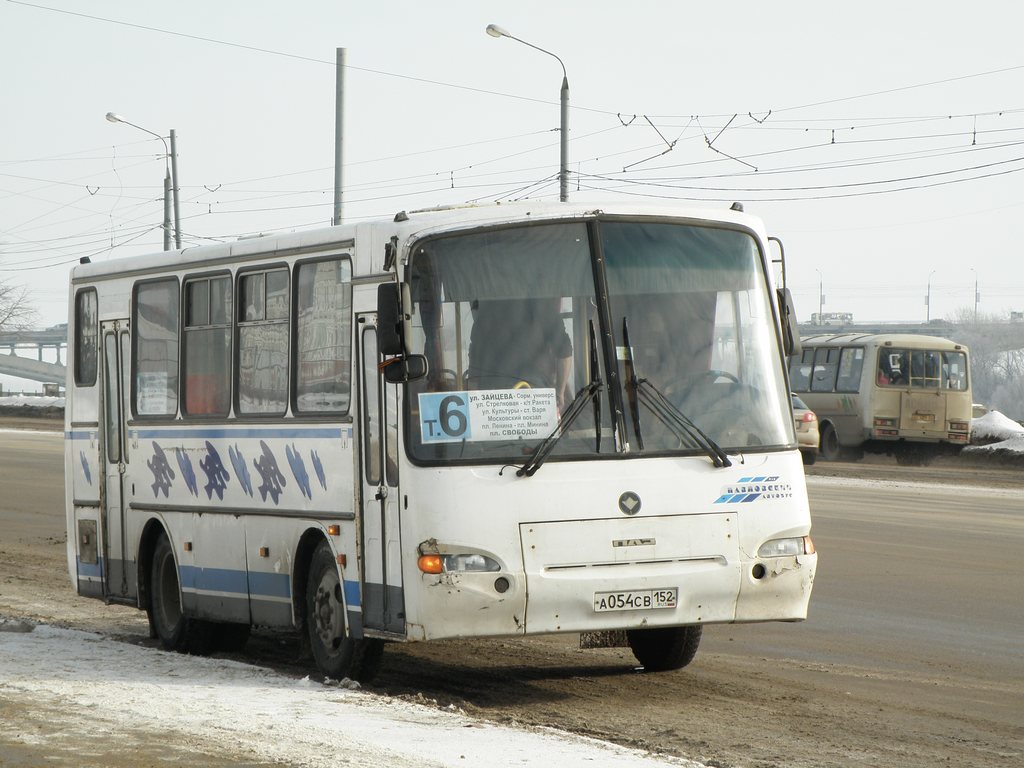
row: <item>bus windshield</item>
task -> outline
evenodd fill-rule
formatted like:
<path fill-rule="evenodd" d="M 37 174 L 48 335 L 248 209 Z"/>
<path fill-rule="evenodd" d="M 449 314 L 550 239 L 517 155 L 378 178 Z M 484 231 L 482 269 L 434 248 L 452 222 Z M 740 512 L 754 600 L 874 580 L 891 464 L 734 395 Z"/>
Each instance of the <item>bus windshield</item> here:
<path fill-rule="evenodd" d="M 600 220 L 592 225 L 576 222 L 498 228 L 428 239 L 414 247 L 409 273 L 412 297 L 412 351 L 427 356 L 429 376 L 410 385 L 406 405 L 410 456 L 419 462 L 524 463 L 551 433 L 562 430 L 551 458 L 709 454 L 708 443 L 733 453 L 794 443 L 777 337 L 760 256 L 754 237 L 740 231 L 670 222 Z M 575 403 L 572 425 L 559 423 L 581 391 L 589 386 L 586 404 Z"/>

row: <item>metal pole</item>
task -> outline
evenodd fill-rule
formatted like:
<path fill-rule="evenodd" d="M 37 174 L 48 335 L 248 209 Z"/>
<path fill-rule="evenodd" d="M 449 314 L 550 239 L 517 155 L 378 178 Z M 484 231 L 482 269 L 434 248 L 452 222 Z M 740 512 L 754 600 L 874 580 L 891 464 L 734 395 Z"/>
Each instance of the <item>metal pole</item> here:
<path fill-rule="evenodd" d="M 346 48 L 337 48 L 336 53 L 336 110 L 335 145 L 334 203 L 332 225 L 339 225 L 342 221 L 343 182 L 343 111 L 344 75 L 346 55 Z"/>
<path fill-rule="evenodd" d="M 179 191 L 177 167 L 176 136 L 175 129 L 170 129 L 170 149 L 173 201 L 175 244 L 176 249 L 181 249 L 180 211 L 179 208 Z"/>
<path fill-rule="evenodd" d="M 569 86 L 566 75 L 564 75 L 561 89 L 560 150 L 560 201 L 564 202 L 568 201 L 568 119 L 569 97 Z"/>
<path fill-rule="evenodd" d="M 974 321 L 976 325 L 978 321 L 978 305 L 980 300 L 980 296 L 978 284 L 977 273 L 975 273 L 976 277 L 975 284 L 975 298 Z"/>
<path fill-rule="evenodd" d="M 171 234 L 171 191 L 172 185 L 170 172 L 168 168 L 165 176 L 164 183 L 164 190 L 163 199 L 164 207 L 163 230 L 163 249 L 166 251 L 170 250 Z"/>
<path fill-rule="evenodd" d="M 926 304 L 926 323 L 930 321 L 930 285 L 931 277 L 935 272 L 934 270 L 929 274 L 927 283 Z"/>
<path fill-rule="evenodd" d="M 823 307 L 824 296 L 823 298 L 823 282 L 822 273 L 816 269 L 816 271 L 819 275 L 819 305 L 818 322 L 821 323 L 822 321 Z"/>
<path fill-rule="evenodd" d="M 495 38 L 507 37 L 555 58 L 563 70 L 563 80 L 560 97 L 561 112 L 560 119 L 560 166 L 559 171 L 560 193 L 560 201 L 564 202 L 568 200 L 568 116 L 569 88 L 566 68 L 561 58 L 552 52 L 535 45 L 513 35 L 497 25 L 491 24 L 486 27 L 487 34 Z"/>

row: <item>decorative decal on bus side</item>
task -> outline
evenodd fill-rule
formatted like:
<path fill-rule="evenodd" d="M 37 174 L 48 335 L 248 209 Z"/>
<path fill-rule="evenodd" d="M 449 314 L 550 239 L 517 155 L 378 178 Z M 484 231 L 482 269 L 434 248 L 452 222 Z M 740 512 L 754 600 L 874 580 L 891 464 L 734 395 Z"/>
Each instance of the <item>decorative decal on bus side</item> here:
<path fill-rule="evenodd" d="M 237 478 L 243 490 L 249 497 L 253 497 L 253 492 L 250 475 L 244 457 L 241 453 L 236 443 L 234 446 L 229 446 L 229 456 Z"/>
<path fill-rule="evenodd" d="M 219 500 L 223 500 L 224 492 L 230 477 L 216 449 L 208 440 L 205 444 L 208 454 L 205 460 L 200 460 L 200 467 L 206 473 L 208 483 L 204 486 L 208 499 L 212 499 L 212 494 L 216 492 Z"/>
<path fill-rule="evenodd" d="M 279 498 L 286 483 L 286 479 L 278 467 L 276 458 L 265 441 L 260 440 L 260 445 L 262 449 L 262 455 L 258 461 L 254 460 L 253 464 L 260 475 L 263 482 L 258 489 L 263 501 L 270 495 L 274 504 L 278 504 Z"/>
<path fill-rule="evenodd" d="M 739 478 L 735 483 L 723 487 L 721 494 L 714 502 L 714 504 L 726 504 L 750 503 L 758 500 L 773 499 L 787 499 L 793 497 L 792 485 L 784 480 L 780 481 L 780 476 L 751 476 Z"/>
<path fill-rule="evenodd" d="M 189 457 L 181 448 L 175 448 L 178 465 L 182 472 L 182 475 L 190 494 L 194 497 L 198 497 L 198 488 L 196 476 Z"/>
<path fill-rule="evenodd" d="M 303 460 L 299 451 L 295 448 L 294 444 L 286 446 L 286 452 L 287 458 L 298 487 L 305 498 L 312 499 L 312 494 L 309 482 L 309 477 Z"/>
<path fill-rule="evenodd" d="M 154 476 L 154 482 L 151 487 L 156 498 L 161 490 L 163 491 L 165 498 L 169 496 L 169 492 L 171 485 L 171 481 L 175 478 L 175 474 L 171 468 L 165 453 L 155 441 L 153 441 L 154 454 L 152 459 L 146 462 Z"/>
<path fill-rule="evenodd" d="M 91 472 L 88 461 L 83 451 L 80 451 L 80 459 L 86 481 L 91 487 L 92 483 Z"/>

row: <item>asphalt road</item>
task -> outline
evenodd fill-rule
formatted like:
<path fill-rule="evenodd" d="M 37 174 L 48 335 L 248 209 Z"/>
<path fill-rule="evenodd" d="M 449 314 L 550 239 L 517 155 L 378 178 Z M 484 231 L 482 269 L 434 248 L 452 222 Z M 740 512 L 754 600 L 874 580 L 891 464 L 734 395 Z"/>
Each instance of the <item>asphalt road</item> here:
<path fill-rule="evenodd" d="M 376 689 L 385 694 L 427 698 L 500 721 L 552 726 L 697 759 L 716 766 L 985 766 L 1024 766 L 1024 594 L 1017 560 L 1024 548 L 1024 470 L 987 470 L 950 463 L 937 468 L 900 468 L 884 463 L 817 465 L 808 480 L 819 565 L 808 621 L 800 623 L 708 627 L 697 660 L 683 671 L 661 675 L 634 675 L 629 653 L 618 649 L 580 652 L 565 635 L 528 641 L 465 641 L 389 646 Z M 0 616 L 22 616 L 89 629 L 105 628 L 145 643 L 142 613 L 73 596 L 63 566 L 64 525 L 60 437 L 0 430 Z M 294 661 L 272 649 L 284 644 L 256 640 L 248 657 L 291 671 Z"/>

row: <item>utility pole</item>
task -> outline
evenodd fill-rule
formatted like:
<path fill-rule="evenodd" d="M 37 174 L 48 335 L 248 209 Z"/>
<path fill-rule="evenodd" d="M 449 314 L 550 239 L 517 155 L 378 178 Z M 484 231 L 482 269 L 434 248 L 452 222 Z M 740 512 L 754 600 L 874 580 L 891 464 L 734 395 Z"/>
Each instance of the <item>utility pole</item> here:
<path fill-rule="evenodd" d="M 176 133 L 174 129 L 170 129 L 170 149 L 171 171 L 173 199 L 175 245 L 177 249 L 181 249 L 180 209 L 179 206 L 179 188 L 177 168 Z"/>
<path fill-rule="evenodd" d="M 334 203 L 332 225 L 341 225 L 342 219 L 343 179 L 342 173 L 343 165 L 343 130 L 344 76 L 346 53 L 346 48 L 336 48 L 336 111 L 335 144 Z"/>

